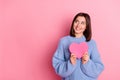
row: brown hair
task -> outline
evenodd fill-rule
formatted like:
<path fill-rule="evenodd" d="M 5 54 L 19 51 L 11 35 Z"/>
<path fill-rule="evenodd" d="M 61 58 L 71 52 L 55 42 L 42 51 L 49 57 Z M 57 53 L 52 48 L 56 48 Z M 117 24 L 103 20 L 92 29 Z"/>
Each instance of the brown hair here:
<path fill-rule="evenodd" d="M 83 33 L 86 38 L 86 41 L 90 41 L 92 36 L 91 26 L 91 22 L 90 17 L 87 13 L 78 13 L 74 18 L 72 22 L 71 28 L 70 31 L 70 36 L 71 36 L 75 37 L 75 33 L 73 27 L 74 22 L 78 16 L 82 16 L 85 17 L 86 21 L 86 28 L 84 32 Z"/>

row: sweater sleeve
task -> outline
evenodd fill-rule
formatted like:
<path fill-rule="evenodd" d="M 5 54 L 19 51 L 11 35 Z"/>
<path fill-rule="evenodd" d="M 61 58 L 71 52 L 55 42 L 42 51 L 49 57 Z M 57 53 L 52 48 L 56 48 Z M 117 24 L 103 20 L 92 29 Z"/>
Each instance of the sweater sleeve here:
<path fill-rule="evenodd" d="M 70 60 L 65 60 L 65 58 L 64 54 L 65 54 L 63 42 L 61 39 L 60 42 L 56 51 L 53 56 L 52 61 L 53 68 L 54 68 L 56 73 L 62 77 L 66 77 L 70 75 L 71 75 L 74 70 L 76 66 L 77 65 L 72 65 L 70 62 Z"/>
<path fill-rule="evenodd" d="M 83 64 L 82 63 L 81 68 L 84 73 L 85 74 L 90 77 L 95 78 L 97 78 L 103 70 L 104 68 L 104 66 L 101 60 L 100 55 L 97 48 L 95 41 L 92 41 L 93 49 L 92 48 L 92 53 L 91 53 L 89 61 L 85 64 Z"/>

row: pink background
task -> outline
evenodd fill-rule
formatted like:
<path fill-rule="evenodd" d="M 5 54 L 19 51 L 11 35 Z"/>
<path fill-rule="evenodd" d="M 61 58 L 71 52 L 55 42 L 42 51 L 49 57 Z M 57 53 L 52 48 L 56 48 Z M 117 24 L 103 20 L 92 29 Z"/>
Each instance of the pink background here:
<path fill-rule="evenodd" d="M 119 37 L 120 31 L 120 1 L 118 0 L 51 0 L 0 0 L 0 80 L 54 80 L 60 80 L 60 77 L 57 76 L 54 71 L 51 64 L 51 60 L 57 46 L 59 39 L 64 36 L 68 34 L 69 34 L 70 27 L 73 17 L 79 12 L 85 12 L 89 13 L 91 17 L 92 23 L 93 38 L 96 40 L 102 60 L 105 66 L 105 68 L 101 75 L 100 75 L 98 80 L 120 80 L 120 62 L 119 64 L 120 58 L 120 35 Z"/>

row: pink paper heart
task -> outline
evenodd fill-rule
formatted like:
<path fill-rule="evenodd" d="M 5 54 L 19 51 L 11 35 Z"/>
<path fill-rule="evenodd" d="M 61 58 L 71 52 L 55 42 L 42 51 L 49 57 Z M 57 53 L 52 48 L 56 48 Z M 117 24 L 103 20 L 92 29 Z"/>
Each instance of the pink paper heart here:
<path fill-rule="evenodd" d="M 81 58 L 82 57 L 84 53 L 88 51 L 88 46 L 86 42 L 83 42 L 79 44 L 77 43 L 72 43 L 69 47 L 70 52 L 76 55 L 78 57 L 76 58 Z"/>

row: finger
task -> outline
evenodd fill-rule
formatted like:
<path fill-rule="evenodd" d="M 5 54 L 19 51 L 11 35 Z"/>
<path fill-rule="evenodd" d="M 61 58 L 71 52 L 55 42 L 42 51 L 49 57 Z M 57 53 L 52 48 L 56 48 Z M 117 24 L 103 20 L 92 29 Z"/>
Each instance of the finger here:
<path fill-rule="evenodd" d="M 86 55 L 89 53 L 87 52 L 83 53 Z"/>
<path fill-rule="evenodd" d="M 76 54 L 72 53 L 71 52 L 71 56 L 74 56 Z"/>
<path fill-rule="evenodd" d="M 77 56 L 73 53 L 72 52 L 71 57 L 75 57 Z"/>
<path fill-rule="evenodd" d="M 88 61 L 84 59 L 83 59 L 83 61 Z"/>
<path fill-rule="evenodd" d="M 85 54 L 84 52 L 83 56 L 87 55 Z"/>
<path fill-rule="evenodd" d="M 85 52 L 83 56 L 88 56 L 88 52 Z"/>

